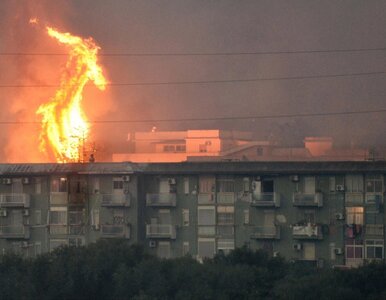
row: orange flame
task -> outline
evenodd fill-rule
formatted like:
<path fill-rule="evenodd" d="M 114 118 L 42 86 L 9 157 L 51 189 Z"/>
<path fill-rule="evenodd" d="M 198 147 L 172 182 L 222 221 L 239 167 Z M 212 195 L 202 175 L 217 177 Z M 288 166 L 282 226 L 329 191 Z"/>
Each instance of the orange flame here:
<path fill-rule="evenodd" d="M 60 86 L 53 98 L 47 103 L 40 105 L 36 113 L 42 115 L 42 130 L 40 136 L 40 151 L 47 153 L 53 153 L 57 162 L 78 162 L 82 160 L 81 148 L 89 134 L 90 129 L 85 114 L 81 108 L 82 94 L 84 87 L 90 79 L 99 89 L 104 90 L 107 82 L 103 75 L 101 66 L 97 62 L 97 53 L 100 48 L 95 44 L 92 38 L 85 39 L 66 33 L 62 33 L 51 27 L 46 27 L 49 36 L 54 38 L 60 43 L 66 45 L 69 50 L 66 67 L 62 75 Z"/>

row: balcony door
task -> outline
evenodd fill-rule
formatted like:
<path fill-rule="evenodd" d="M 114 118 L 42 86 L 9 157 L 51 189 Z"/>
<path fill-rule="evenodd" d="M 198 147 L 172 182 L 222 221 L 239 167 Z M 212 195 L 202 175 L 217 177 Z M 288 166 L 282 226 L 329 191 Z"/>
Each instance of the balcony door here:
<path fill-rule="evenodd" d="M 315 177 L 311 177 L 305 177 L 304 180 L 304 193 L 307 194 L 315 194 Z"/>
<path fill-rule="evenodd" d="M 20 178 L 16 178 L 12 179 L 12 194 L 18 194 L 23 193 L 23 188 L 22 179 Z"/>

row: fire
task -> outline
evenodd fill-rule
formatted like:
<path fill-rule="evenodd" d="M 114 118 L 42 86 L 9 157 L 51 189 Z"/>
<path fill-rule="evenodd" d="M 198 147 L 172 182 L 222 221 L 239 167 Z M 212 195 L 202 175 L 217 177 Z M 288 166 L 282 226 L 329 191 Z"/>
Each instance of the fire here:
<path fill-rule="evenodd" d="M 90 128 L 85 114 L 81 106 L 83 89 L 90 79 L 100 89 L 104 91 L 107 81 L 102 72 L 102 68 L 97 61 L 97 53 L 100 48 L 95 43 L 92 38 L 83 39 L 83 38 L 67 33 L 60 32 L 53 28 L 47 27 L 47 32 L 49 36 L 55 39 L 61 44 L 65 45 L 68 49 L 68 58 L 65 69 L 62 75 L 59 87 L 55 94 L 48 103 L 40 105 L 36 113 L 42 116 L 42 130 L 40 136 L 40 151 L 44 152 L 48 154 L 53 154 L 57 162 L 78 162 L 83 160 L 82 148 L 89 134 Z"/>

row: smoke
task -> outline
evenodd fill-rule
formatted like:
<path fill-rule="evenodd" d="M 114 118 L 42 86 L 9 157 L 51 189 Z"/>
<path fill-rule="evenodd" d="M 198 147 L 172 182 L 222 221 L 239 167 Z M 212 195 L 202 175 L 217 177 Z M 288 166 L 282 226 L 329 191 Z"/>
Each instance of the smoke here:
<path fill-rule="evenodd" d="M 386 20 L 382 13 L 386 8 L 386 2 L 377 0 L 365 5 L 348 1 L 268 1 L 198 1 L 180 0 L 164 1 L 114 0 L 46 1 L 4 1 L 0 4 L 1 36 L 0 50 L 4 52 L 63 52 L 61 48 L 46 36 L 44 31 L 28 24 L 29 18 L 35 16 L 42 22 L 84 37 L 92 36 L 101 47 L 101 53 L 209 53 L 333 49 L 379 48 L 385 46 Z M 178 84 L 113 86 L 102 93 L 91 87 L 86 89 L 83 104 L 88 118 L 101 122 L 93 124 L 90 140 L 108 160 L 108 153 L 125 151 L 127 134 L 131 131 L 150 130 L 154 125 L 160 130 L 210 129 L 215 128 L 253 131 L 256 138 L 266 139 L 273 138 L 289 145 L 300 144 L 305 136 L 332 136 L 337 143 L 379 145 L 386 139 L 384 113 L 353 115 L 254 119 L 246 120 L 161 122 L 156 120 L 297 114 L 375 109 L 383 109 L 386 86 L 382 75 L 370 76 L 347 76 L 342 78 L 265 81 L 245 83 L 210 84 L 206 83 L 182 85 Z M 136 83 L 190 81 L 201 81 L 322 75 L 382 71 L 386 58 L 383 51 L 364 51 L 349 53 L 316 53 L 285 55 L 195 56 L 101 56 L 101 62 L 110 81 L 116 83 Z M 18 57 L 0 57 L 0 75 L 1 83 L 17 84 L 58 83 L 65 57 Z M 4 152 L 8 161 L 47 160 L 37 150 L 38 125 L 1 125 L 0 141 L 6 144 Z M 2 89 L 1 100 L 7 106 L 0 113 L 1 120 L 28 120 L 37 121 L 36 108 L 54 94 L 54 89 Z M 128 121 L 122 124 L 100 121 Z M 146 119 L 154 122 L 132 122 Z"/>

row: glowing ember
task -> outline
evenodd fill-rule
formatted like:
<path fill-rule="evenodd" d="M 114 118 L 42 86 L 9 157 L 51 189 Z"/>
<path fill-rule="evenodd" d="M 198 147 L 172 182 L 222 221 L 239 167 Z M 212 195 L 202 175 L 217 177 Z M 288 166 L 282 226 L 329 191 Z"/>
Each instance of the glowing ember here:
<path fill-rule="evenodd" d="M 69 55 L 65 70 L 63 72 L 60 85 L 54 97 L 47 103 L 41 105 L 38 109 L 36 113 L 42 115 L 42 131 L 40 135 L 40 150 L 48 154 L 53 154 L 58 162 L 76 162 L 82 160 L 82 150 L 83 144 L 89 133 L 89 126 L 84 112 L 81 107 L 82 96 L 83 88 L 89 80 L 92 80 L 99 89 L 104 90 L 107 82 L 102 73 L 102 69 L 97 62 L 97 53 L 100 48 L 95 44 L 92 38 L 85 39 L 66 33 L 62 33 L 50 27 L 46 27 L 48 35 L 58 40 L 59 43 L 66 45 L 69 50 Z"/>

